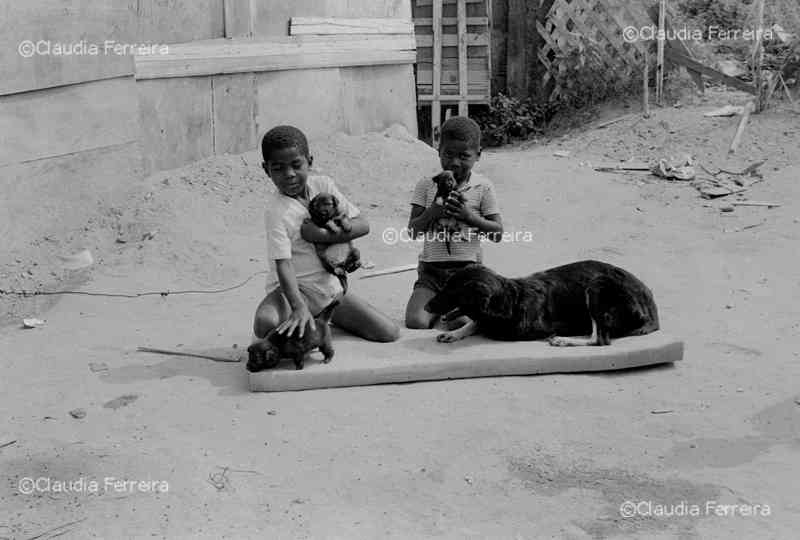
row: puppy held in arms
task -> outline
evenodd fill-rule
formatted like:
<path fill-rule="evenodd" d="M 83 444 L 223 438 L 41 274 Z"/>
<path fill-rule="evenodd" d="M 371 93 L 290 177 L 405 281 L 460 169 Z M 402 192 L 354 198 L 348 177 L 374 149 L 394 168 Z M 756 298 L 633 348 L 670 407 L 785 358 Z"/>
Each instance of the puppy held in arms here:
<path fill-rule="evenodd" d="M 359 250 L 350 242 L 346 243 L 330 244 L 315 243 L 316 252 L 326 270 L 339 278 L 345 291 L 347 290 L 347 273 L 351 273 L 361 266 Z M 340 208 L 337 198 L 333 195 L 326 193 L 320 193 L 309 202 L 309 212 L 311 221 L 319 227 L 327 229 L 333 233 L 350 232 L 351 228 L 350 220 Z"/>
<path fill-rule="evenodd" d="M 443 290 L 434 296 L 425 307 L 428 312 L 441 316 L 444 322 L 465 315 L 470 320 L 458 329 L 441 334 L 436 339 L 441 342 L 454 342 L 477 332 L 491 339 L 515 341 L 548 339 L 552 346 L 607 345 L 615 338 L 648 334 L 659 329 L 657 309 L 650 289 L 637 278 L 625 270 L 603 262 L 587 260 L 568 264 L 515 279 L 506 278 L 479 264 L 470 265 L 456 272 L 447 282 Z"/>

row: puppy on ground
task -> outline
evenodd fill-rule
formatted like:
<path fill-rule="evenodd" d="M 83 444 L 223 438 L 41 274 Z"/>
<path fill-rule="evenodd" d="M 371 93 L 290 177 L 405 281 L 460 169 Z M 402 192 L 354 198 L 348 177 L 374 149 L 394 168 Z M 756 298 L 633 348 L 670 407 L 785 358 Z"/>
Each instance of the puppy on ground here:
<path fill-rule="evenodd" d="M 334 310 L 340 302 L 335 300 L 314 318 L 314 329 L 309 325 L 302 337 L 297 337 L 296 333 L 290 336 L 277 332 L 277 327 L 261 340 L 255 342 L 248 347 L 248 361 L 246 367 L 249 372 L 256 372 L 276 367 L 284 359 L 291 358 L 297 370 L 303 370 L 305 360 L 309 353 L 317 349 L 324 355 L 323 362 L 328 363 L 332 360 L 334 352 L 329 324 Z"/>
<path fill-rule="evenodd" d="M 343 288 L 347 290 L 347 283 L 346 274 L 354 271 L 361 266 L 360 253 L 358 249 L 354 247 L 352 242 L 333 244 L 315 243 L 316 252 L 326 270 L 338 277 L 342 283 Z M 319 227 L 325 228 L 334 233 L 345 232 L 350 232 L 351 228 L 350 220 L 339 207 L 339 202 L 335 196 L 327 193 L 320 193 L 309 202 L 309 212 L 311 221 Z"/>
<path fill-rule="evenodd" d="M 517 341 L 547 339 L 552 346 L 607 345 L 615 338 L 648 334 L 659 329 L 657 309 L 651 291 L 637 278 L 625 270 L 604 262 L 589 260 L 572 263 L 535 273 L 527 277 L 512 279 L 506 278 L 479 264 L 471 265 L 460 270 L 448 280 L 443 290 L 431 299 L 424 308 L 448 321 L 465 314 L 470 321 L 460 328 L 437 336 L 439 342 L 454 342 L 477 332 L 491 339 Z"/>

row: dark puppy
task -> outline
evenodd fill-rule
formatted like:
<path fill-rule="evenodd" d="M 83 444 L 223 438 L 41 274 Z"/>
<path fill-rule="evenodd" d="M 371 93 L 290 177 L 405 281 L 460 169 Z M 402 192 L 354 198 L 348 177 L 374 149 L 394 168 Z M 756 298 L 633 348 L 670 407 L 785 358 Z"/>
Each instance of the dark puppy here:
<path fill-rule="evenodd" d="M 455 273 L 447 282 L 443 290 L 430 300 L 424 309 L 450 320 L 464 314 L 472 320 L 461 328 L 437 336 L 438 341 L 452 342 L 477 332 L 496 340 L 535 340 L 549 338 L 552 346 L 585 345 L 608 345 L 613 338 L 651 333 L 659 329 L 657 310 L 651 291 L 637 278 L 625 270 L 603 262 L 589 260 L 572 263 L 536 273 L 524 278 L 508 279 L 481 265 L 471 265 Z M 590 338 L 576 338 L 567 336 L 585 336 L 591 334 Z"/>
<path fill-rule="evenodd" d="M 264 338 L 250 345 L 247 350 L 249 356 L 246 368 L 251 372 L 256 372 L 276 367 L 282 359 L 291 358 L 297 370 L 303 369 L 306 356 L 316 348 L 324 355 L 323 363 L 330 362 L 334 354 L 329 323 L 334 310 L 340 302 L 334 301 L 315 317 L 315 329 L 307 327 L 302 338 L 297 338 L 296 333 L 291 336 L 280 334 L 274 329 Z"/>
<path fill-rule="evenodd" d="M 343 288 L 347 288 L 346 274 L 354 271 L 361 266 L 359 250 L 349 243 L 327 244 L 319 243 L 315 244 L 317 254 L 326 270 L 337 276 L 342 282 Z M 325 228 L 334 233 L 345 232 L 350 232 L 351 226 L 349 218 L 340 210 L 337 198 L 333 195 L 325 193 L 320 193 L 309 202 L 309 212 L 311 221 L 319 227 Z"/>
<path fill-rule="evenodd" d="M 435 204 L 443 205 L 448 198 L 453 191 L 461 197 L 463 192 L 467 191 L 469 188 L 460 191 L 456 190 L 457 182 L 451 171 L 443 171 L 432 178 L 432 180 L 437 186 L 437 191 L 434 198 Z M 450 237 L 459 230 L 458 221 L 452 217 L 443 217 L 437 221 L 437 230 L 445 232 L 445 244 L 448 254 L 451 254 L 451 250 Z"/>

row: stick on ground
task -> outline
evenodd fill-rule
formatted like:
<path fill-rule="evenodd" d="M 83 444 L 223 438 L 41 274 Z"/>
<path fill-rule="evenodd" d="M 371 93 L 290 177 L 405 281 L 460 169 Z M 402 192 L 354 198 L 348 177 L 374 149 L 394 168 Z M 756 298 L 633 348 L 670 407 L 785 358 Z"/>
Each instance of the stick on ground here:
<path fill-rule="evenodd" d="M 753 111 L 755 107 L 755 103 L 751 101 L 745 106 L 743 114 L 735 135 L 733 140 L 729 149 L 729 153 L 731 154 L 735 153 L 740 143 L 743 134 L 750 116 Z"/>
<path fill-rule="evenodd" d="M 223 357 L 194 353 L 145 347 L 137 347 L 137 351 L 142 352 L 146 352 L 165 355 L 178 356 L 182 356 L 200 358 L 220 362 L 226 362 L 230 363 L 239 362 L 240 358 L 234 359 Z"/>

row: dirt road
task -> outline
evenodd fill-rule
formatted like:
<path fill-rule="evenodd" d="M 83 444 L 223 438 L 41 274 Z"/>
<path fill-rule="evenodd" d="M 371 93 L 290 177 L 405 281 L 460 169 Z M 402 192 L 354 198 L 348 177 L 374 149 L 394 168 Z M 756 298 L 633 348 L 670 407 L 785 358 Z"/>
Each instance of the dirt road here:
<path fill-rule="evenodd" d="M 249 394 L 242 364 L 136 353 L 136 346 L 181 348 L 234 356 L 248 344 L 251 314 L 263 289 L 260 277 L 226 294 L 150 296 L 136 299 L 68 296 L 40 316 L 48 321 L 43 329 L 4 328 L 0 334 L 2 427 L 0 447 L 0 538 L 27 538 L 67 523 L 62 538 L 656 538 L 795 538 L 800 521 L 796 480 L 800 475 L 800 320 L 797 248 L 800 237 L 800 172 L 796 129 L 781 148 L 764 147 L 785 157 L 746 196 L 783 203 L 780 208 L 742 207 L 725 213 L 684 183 L 669 183 L 644 175 L 597 174 L 586 162 L 605 162 L 607 132 L 588 133 L 549 146 L 484 152 L 479 169 L 496 182 L 507 231 L 530 231 L 534 241 L 487 246 L 485 260 L 503 274 L 517 275 L 580 258 L 597 258 L 626 267 L 652 286 L 665 330 L 687 342 L 685 361 L 675 366 L 606 374 L 484 379 L 276 394 Z M 174 227 L 140 246 L 122 245 L 92 272 L 84 291 L 130 291 L 217 288 L 238 282 L 264 266 L 257 189 L 246 205 L 216 216 L 205 213 L 209 191 L 169 215 Z M 378 181 L 348 189 L 372 221 L 372 234 L 358 246 L 380 267 L 414 262 L 417 245 L 385 246 L 379 238 L 382 228 L 404 225 L 404 201 L 389 206 Z M 414 276 L 404 274 L 354 282 L 352 287 L 399 320 Z M 156 202 L 185 188 L 161 178 L 151 179 Z M 23 478 L 50 478 L 28 494 L 21 492 Z M 672 119 L 667 109 L 649 121 L 648 130 Z M 760 117 L 765 134 L 780 120 Z M 722 143 L 706 157 L 725 160 Z M 567 159 L 552 154 L 565 146 L 573 152 Z M 405 193 L 414 182 L 410 179 L 390 194 Z M 67 414 L 78 407 L 87 413 L 81 420 Z M 257 157 L 245 156 L 257 176 Z M 113 479 L 143 481 L 133 487 Z M 138 219 L 161 219 L 145 212 Z"/>

